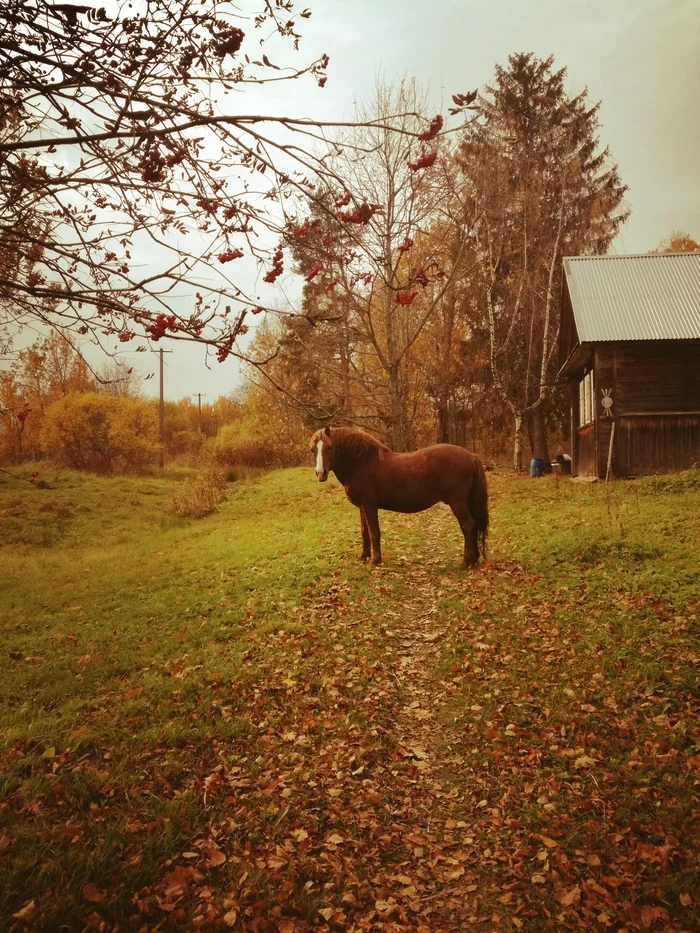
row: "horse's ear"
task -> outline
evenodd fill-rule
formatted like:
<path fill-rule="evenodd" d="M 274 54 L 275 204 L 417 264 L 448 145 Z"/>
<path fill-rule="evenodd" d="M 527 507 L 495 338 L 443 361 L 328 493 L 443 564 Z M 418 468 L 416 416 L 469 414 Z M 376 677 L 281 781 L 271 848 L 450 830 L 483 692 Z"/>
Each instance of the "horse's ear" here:
<path fill-rule="evenodd" d="M 324 432 L 326 435 L 330 437 L 331 433 L 330 427 L 328 426 L 326 426 Z"/>

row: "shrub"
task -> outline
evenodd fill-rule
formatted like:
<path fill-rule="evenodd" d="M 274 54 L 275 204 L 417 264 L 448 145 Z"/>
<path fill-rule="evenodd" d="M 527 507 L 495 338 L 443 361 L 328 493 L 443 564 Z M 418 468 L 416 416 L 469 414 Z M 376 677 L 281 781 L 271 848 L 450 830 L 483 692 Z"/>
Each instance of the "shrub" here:
<path fill-rule="evenodd" d="M 53 403 L 46 411 L 41 433 L 41 445 L 45 453 L 66 467 L 100 473 L 137 472 L 155 461 L 159 451 L 157 421 L 155 411 L 149 403 L 139 399 L 113 396 L 105 393 L 73 393 Z"/>
<path fill-rule="evenodd" d="M 188 518 L 196 518 L 203 517 L 217 510 L 218 505 L 224 500 L 226 491 L 226 478 L 224 472 L 211 466 L 199 476 L 185 480 L 168 502 L 167 510 L 171 514 Z"/>
<path fill-rule="evenodd" d="M 246 417 L 222 428 L 210 446 L 211 454 L 215 461 L 222 466 L 239 466 L 263 468 L 276 468 L 296 465 L 301 462 L 302 454 L 295 437 L 294 441 L 273 430 L 265 430 L 253 417 Z"/>

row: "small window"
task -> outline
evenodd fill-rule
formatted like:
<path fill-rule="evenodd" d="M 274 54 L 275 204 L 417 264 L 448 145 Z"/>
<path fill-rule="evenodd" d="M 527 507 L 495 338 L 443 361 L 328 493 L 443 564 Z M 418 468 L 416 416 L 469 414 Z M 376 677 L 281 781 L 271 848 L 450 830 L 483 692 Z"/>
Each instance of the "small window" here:
<path fill-rule="evenodd" d="M 593 372 L 589 371 L 579 383 L 579 426 L 583 426 L 592 423 L 595 418 L 595 392 L 594 387 Z"/>

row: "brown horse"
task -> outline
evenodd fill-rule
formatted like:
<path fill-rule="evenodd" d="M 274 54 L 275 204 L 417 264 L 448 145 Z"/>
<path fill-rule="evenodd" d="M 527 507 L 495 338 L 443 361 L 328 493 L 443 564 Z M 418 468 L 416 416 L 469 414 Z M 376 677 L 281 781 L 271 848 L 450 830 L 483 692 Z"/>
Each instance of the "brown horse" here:
<path fill-rule="evenodd" d="M 326 427 L 313 435 L 309 446 L 316 459 L 315 471 L 319 482 L 325 482 L 331 469 L 344 487 L 348 499 L 360 510 L 362 538 L 361 560 L 381 564 L 380 531 L 378 517 L 378 509 L 407 513 L 422 511 L 439 502 L 448 504 L 458 521 L 464 537 L 463 566 L 472 566 L 485 552 L 488 523 L 488 498 L 485 472 L 481 461 L 463 448 L 448 444 L 438 444 L 410 453 L 395 453 L 373 437 L 355 429 Z"/>

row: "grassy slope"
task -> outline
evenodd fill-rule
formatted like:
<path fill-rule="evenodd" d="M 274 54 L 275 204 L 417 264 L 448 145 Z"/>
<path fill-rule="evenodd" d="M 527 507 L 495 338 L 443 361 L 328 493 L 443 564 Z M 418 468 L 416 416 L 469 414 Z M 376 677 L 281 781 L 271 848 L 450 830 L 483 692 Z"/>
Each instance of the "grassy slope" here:
<path fill-rule="evenodd" d="M 493 477 L 492 564 L 471 576 L 458 572 L 457 530 L 448 514 L 383 517 L 387 568 L 374 573 L 356 563 L 360 524 L 335 483 L 318 488 L 309 471 L 283 471 L 234 488 L 218 514 L 196 522 L 173 521 L 163 511 L 173 480 L 96 479 L 63 474 L 49 491 L 0 478 L 1 527 L 0 620 L 5 656 L 0 829 L 1 921 L 35 901 L 25 916 L 44 928 L 98 926 L 101 917 L 129 928 L 156 923 L 167 913 L 175 927 L 215 923 L 219 915 L 257 930 L 292 903 L 291 923 L 316 924 L 349 907 L 342 894 L 354 890 L 357 928 L 371 921 L 369 882 L 382 842 L 339 872 L 332 842 L 315 852 L 313 841 L 339 833 L 374 840 L 385 820 L 381 795 L 391 794 L 380 762 L 392 758 L 390 683 L 383 682 L 384 623 L 418 584 L 411 568 L 428 556 L 428 574 L 419 583 L 435 592 L 448 629 L 437 677 L 451 686 L 446 728 L 458 730 L 470 784 L 462 799 L 482 849 L 477 862 L 492 881 L 504 863 L 522 889 L 511 928 L 560 914 L 560 922 L 621 929 L 621 923 L 691 929 L 694 848 L 690 826 L 698 756 L 696 669 L 700 484 L 694 474 L 607 487 Z M 361 759 L 366 799 L 346 791 Z M 484 793 L 490 808 L 475 808 Z M 393 846 L 380 859 L 398 858 Z"/>

